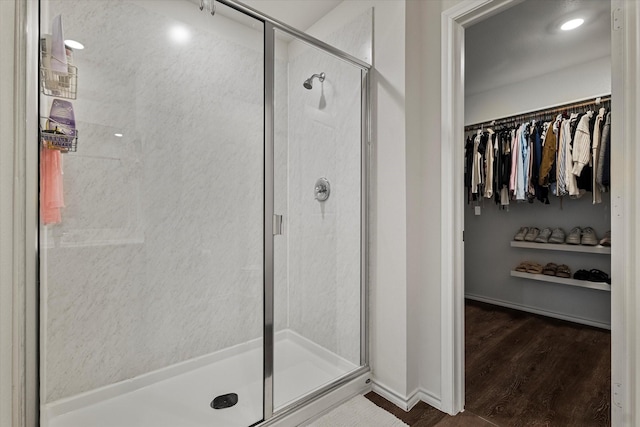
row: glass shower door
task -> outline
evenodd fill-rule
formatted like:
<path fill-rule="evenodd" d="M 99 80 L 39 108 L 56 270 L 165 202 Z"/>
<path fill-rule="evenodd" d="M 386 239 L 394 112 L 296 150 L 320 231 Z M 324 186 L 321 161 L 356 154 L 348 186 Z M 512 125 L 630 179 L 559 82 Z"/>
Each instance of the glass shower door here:
<path fill-rule="evenodd" d="M 358 368 L 361 364 L 361 310 L 362 152 L 362 73 L 360 68 L 277 31 L 275 75 L 275 214 L 281 216 L 282 232 L 274 237 L 274 316 L 275 320 L 274 383 L 274 408 L 278 410 Z"/>

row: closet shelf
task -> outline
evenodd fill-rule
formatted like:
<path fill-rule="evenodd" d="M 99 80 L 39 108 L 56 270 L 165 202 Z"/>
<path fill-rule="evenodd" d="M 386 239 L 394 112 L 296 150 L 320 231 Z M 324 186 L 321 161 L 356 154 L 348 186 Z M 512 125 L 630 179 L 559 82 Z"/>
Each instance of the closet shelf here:
<path fill-rule="evenodd" d="M 548 250 L 571 252 L 602 254 L 611 254 L 611 248 L 599 245 L 595 246 L 574 245 L 564 244 L 542 243 L 519 241 L 510 241 L 512 247 Z"/>
<path fill-rule="evenodd" d="M 604 283 L 585 281 L 567 278 L 563 278 L 554 276 L 550 276 L 542 274 L 534 274 L 516 271 L 511 270 L 511 276 L 540 281 L 556 283 L 587 288 L 611 292 L 611 285 Z"/>

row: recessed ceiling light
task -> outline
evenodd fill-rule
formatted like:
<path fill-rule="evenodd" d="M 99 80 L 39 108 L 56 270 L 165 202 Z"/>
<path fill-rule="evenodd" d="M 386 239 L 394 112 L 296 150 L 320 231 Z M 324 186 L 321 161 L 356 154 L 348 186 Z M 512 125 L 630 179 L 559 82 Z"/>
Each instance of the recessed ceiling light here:
<path fill-rule="evenodd" d="M 73 49 L 81 50 L 84 49 L 84 45 L 78 41 L 72 40 L 68 39 L 70 40 L 65 40 L 65 45 Z"/>
<path fill-rule="evenodd" d="M 190 38 L 190 32 L 186 27 L 177 25 L 171 28 L 170 32 L 170 36 L 172 40 L 178 43 L 182 44 L 187 42 Z"/>
<path fill-rule="evenodd" d="M 115 133 L 114 136 L 117 137 L 123 137 L 123 134 L 121 133 Z"/>
<path fill-rule="evenodd" d="M 584 19 L 580 18 L 576 18 L 578 19 L 573 19 L 566 22 L 560 27 L 562 31 L 567 31 L 575 29 L 582 25 L 584 23 Z"/>

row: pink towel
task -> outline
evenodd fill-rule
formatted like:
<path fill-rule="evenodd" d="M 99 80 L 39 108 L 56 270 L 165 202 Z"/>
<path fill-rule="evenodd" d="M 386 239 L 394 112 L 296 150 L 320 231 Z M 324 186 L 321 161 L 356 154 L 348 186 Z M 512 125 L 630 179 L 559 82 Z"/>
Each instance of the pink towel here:
<path fill-rule="evenodd" d="M 41 212 L 42 220 L 45 225 L 50 224 L 56 224 L 61 222 L 61 213 L 60 208 L 64 207 L 61 155 L 60 151 L 44 148 L 43 147 L 40 160 L 41 170 L 40 184 L 41 198 Z"/>

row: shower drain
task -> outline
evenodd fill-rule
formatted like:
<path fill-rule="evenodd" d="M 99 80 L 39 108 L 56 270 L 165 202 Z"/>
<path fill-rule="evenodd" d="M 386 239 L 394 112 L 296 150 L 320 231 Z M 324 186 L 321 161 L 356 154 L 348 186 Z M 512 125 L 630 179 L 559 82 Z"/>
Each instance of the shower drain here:
<path fill-rule="evenodd" d="M 238 400 L 238 395 L 235 393 L 229 393 L 227 394 L 221 395 L 214 398 L 210 405 L 214 409 L 222 409 L 231 407 L 237 404 Z"/>

